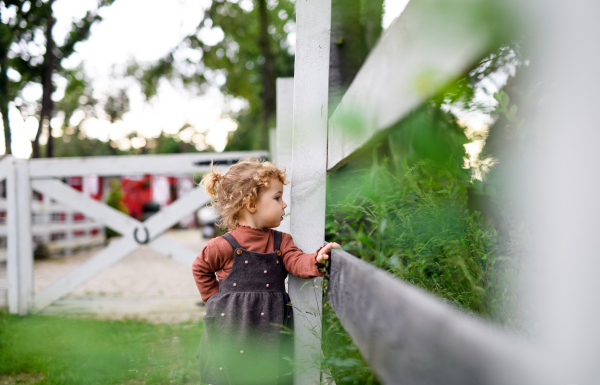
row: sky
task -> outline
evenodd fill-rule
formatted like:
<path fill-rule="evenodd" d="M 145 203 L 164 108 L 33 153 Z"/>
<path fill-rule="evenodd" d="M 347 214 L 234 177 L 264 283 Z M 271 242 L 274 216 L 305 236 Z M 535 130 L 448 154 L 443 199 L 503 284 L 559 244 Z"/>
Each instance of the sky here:
<path fill-rule="evenodd" d="M 210 6 L 211 0 L 171 0 L 166 7 L 164 1 L 154 0 L 117 0 L 113 5 L 101 10 L 103 21 L 94 25 L 89 39 L 76 46 L 76 53 L 62 63 L 70 69 L 82 64 L 92 82 L 93 96 L 103 102 L 117 87 L 127 88 L 130 101 L 130 111 L 124 115 L 122 121 L 111 124 L 101 117 L 86 119 L 81 126 L 86 135 L 106 141 L 112 140 L 123 149 L 133 146 L 143 146 L 144 140 L 129 141 L 125 136 L 136 131 L 142 138 L 157 137 L 161 131 L 173 134 L 186 124 L 193 126 L 181 134 L 186 138 L 198 139 L 198 134 L 205 135 L 205 141 L 219 151 L 223 151 L 228 133 L 238 127 L 235 121 L 222 115 L 226 104 L 235 111 L 245 107 L 244 100 L 229 100 L 216 89 L 210 89 L 201 96 L 197 91 L 185 89 L 180 83 L 161 81 L 157 95 L 149 101 L 145 100 L 140 87 L 133 79 L 122 79 L 118 75 L 123 73 L 132 59 L 141 63 L 151 63 L 162 57 L 176 46 L 184 37 L 193 32 L 203 16 L 204 10 Z M 66 35 L 73 20 L 82 18 L 87 11 L 96 7 L 97 0 L 56 0 L 54 10 L 57 21 L 53 33 L 56 41 L 60 43 Z M 15 105 L 9 112 L 13 134 L 13 151 L 15 156 L 26 159 L 31 153 L 30 140 L 34 137 L 39 122 L 32 116 L 24 121 Z M 385 0 L 383 25 L 386 29 L 406 6 L 409 0 Z M 41 99 L 41 85 L 31 85 L 24 90 L 23 97 L 27 103 Z M 58 100 L 62 98 L 66 81 L 58 78 L 54 80 L 57 87 L 53 99 Z M 56 116 L 51 123 L 51 127 L 60 127 L 62 120 L 61 116 Z M 194 58 L 194 52 L 190 49 L 181 54 Z M 4 152 L 3 135 L 0 139 L 0 153 Z M 80 120 L 84 116 L 76 113 L 73 119 Z M 219 39 L 218 33 L 212 37 L 209 32 L 207 38 Z"/>

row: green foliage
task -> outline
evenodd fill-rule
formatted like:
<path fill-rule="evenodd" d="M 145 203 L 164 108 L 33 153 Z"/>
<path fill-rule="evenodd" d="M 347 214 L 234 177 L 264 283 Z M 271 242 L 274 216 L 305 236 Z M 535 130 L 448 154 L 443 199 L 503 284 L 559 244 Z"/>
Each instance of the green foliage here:
<path fill-rule="evenodd" d="M 147 98 L 156 94 L 160 78 L 181 79 L 183 83 L 203 92 L 212 87 L 217 87 L 225 94 L 231 97 L 244 99 L 248 102 L 247 109 L 225 111 L 225 115 L 238 119 L 239 127 L 232 135 L 231 140 L 225 151 L 264 149 L 268 133 L 265 124 L 274 123 L 275 99 L 275 78 L 293 76 L 294 56 L 290 49 L 287 37 L 295 28 L 295 11 L 294 2 L 290 0 L 271 1 L 257 0 L 250 3 L 227 0 L 215 0 L 206 12 L 196 31 L 183 39 L 181 43 L 171 52 L 151 66 L 135 63 L 131 65 L 128 72 L 137 77 Z M 175 60 L 177 51 L 194 49 L 201 54 L 200 61 L 191 56 L 181 60 Z M 217 41 L 206 38 L 207 35 L 215 36 L 221 33 L 223 37 Z M 263 6 L 266 13 L 261 14 Z"/>
<path fill-rule="evenodd" d="M 148 154 L 164 154 L 187 153 L 192 153 L 199 152 L 193 144 L 185 142 L 179 139 L 177 135 L 170 135 L 163 132 L 156 138 L 151 140 L 153 144 L 153 147 L 149 149 Z M 210 145 L 205 151 L 213 152 L 214 150 Z M 184 126 L 182 130 L 186 128 L 188 126 Z"/>
<path fill-rule="evenodd" d="M 15 378 L 18 374 L 29 373 L 44 378 L 38 384 L 52 385 L 89 384 L 101 385 L 131 383 L 158 384 L 173 383 L 182 384 L 199 382 L 197 364 L 195 356 L 202 330 L 195 324 L 155 325 L 139 321 L 104 321 L 57 317 L 42 317 L 38 316 L 21 318 L 0 314 L 0 378 L 5 379 Z"/>
<path fill-rule="evenodd" d="M 456 103 L 469 110 L 482 109 L 473 100 L 474 81 L 480 81 L 488 66 L 500 68 L 506 65 L 507 57 L 515 57 L 502 48 L 500 54 L 490 56 L 465 79 L 461 79 L 391 128 L 343 167 L 328 176 L 326 240 L 337 242 L 354 255 L 387 271 L 397 277 L 422 288 L 464 312 L 482 317 L 513 332 L 527 334 L 532 330 L 520 306 L 521 295 L 515 288 L 514 280 L 520 269 L 526 232 L 518 215 L 511 211 L 502 191 L 494 180 L 472 181 L 469 171 L 463 168 L 467 138 L 452 113 L 448 112 L 442 103 Z M 323 341 L 324 362 L 337 384 L 379 384 L 377 379 L 329 306 L 324 306 Z M 519 131 L 520 123 L 510 99 L 503 91 L 495 95 L 499 103 L 496 109 L 486 111 L 499 117 L 503 125 L 509 125 L 511 133 Z M 352 117 L 348 117 L 348 134 L 352 135 Z"/>
<path fill-rule="evenodd" d="M 97 102 L 97 101 L 92 95 L 92 89 L 90 85 L 90 80 L 86 77 L 82 64 L 80 66 L 64 71 L 64 74 L 67 81 L 64 97 L 56 103 L 56 110 L 64 112 L 64 122 L 63 126 L 67 125 L 73 114 L 78 109 L 85 111 L 87 116 L 93 115 L 93 109 Z"/>
<path fill-rule="evenodd" d="M 342 326 L 339 320 L 328 303 L 324 301 L 323 306 L 323 324 L 322 339 L 323 359 L 322 364 L 325 369 L 325 373 L 329 372 L 337 384 L 344 385 L 379 385 L 380 383 L 378 379 L 369 366 L 364 360 L 351 338 Z"/>
<path fill-rule="evenodd" d="M 369 191 L 356 191 L 349 194 L 345 200 L 329 206 L 328 237 L 344 244 L 353 254 L 382 268 L 401 278 L 424 288 L 470 312 L 496 319 L 498 314 L 494 299 L 495 290 L 494 281 L 496 267 L 497 233 L 490 224 L 483 221 L 479 213 L 470 213 L 467 204 L 467 191 L 470 182 L 462 173 L 450 167 L 427 161 L 421 161 L 412 166 L 403 165 L 404 174 L 397 176 L 377 166 L 364 175 L 353 175 L 353 179 L 370 186 Z"/>
<path fill-rule="evenodd" d="M 354 255 L 430 292 L 449 303 L 469 313 L 479 315 L 500 324 L 512 327 L 514 322 L 512 293 L 506 291 L 506 260 L 499 252 L 499 240 L 497 232 L 489 222 L 483 220 L 479 212 L 470 212 L 467 204 L 470 182 L 464 171 L 446 164 L 423 160 L 411 165 L 404 161 L 399 175 L 395 171 L 398 167 L 384 161 L 366 170 L 330 175 L 327 219 L 326 240 L 337 242 Z M 349 384 L 378 383 L 330 308 L 325 308 L 323 346 L 325 361 L 337 384 Z"/>
<path fill-rule="evenodd" d="M 121 186 L 119 180 L 115 179 L 110 181 L 110 190 L 107 195 L 106 204 L 110 207 L 119 211 L 123 213 L 128 214 L 126 207 L 123 205 L 122 201 L 123 195 Z M 120 234 L 110 228 L 106 228 L 106 237 L 109 238 Z"/>
<path fill-rule="evenodd" d="M 28 83 L 42 83 L 47 65 L 48 55 L 43 54 L 48 46 L 47 41 L 38 42 L 35 36 L 45 36 L 46 31 L 54 18 L 52 7 L 53 1 L 0 0 L 2 7 L 14 10 L 15 14 L 9 21 L 7 25 L 0 25 L 0 63 L 2 68 L 0 72 L 0 111 L 4 116 L 8 111 L 8 104 L 16 98 Z M 72 76 L 77 72 L 82 72 L 81 68 L 70 70 L 62 67 L 62 60 L 67 58 L 74 53 L 76 44 L 89 38 L 92 25 L 102 20 L 99 11 L 104 7 L 111 6 L 114 0 L 99 0 L 96 9 L 87 12 L 82 19 L 73 21 L 62 45 L 54 45 L 52 51 L 53 56 L 51 72 L 63 77 L 69 81 L 66 92 L 66 100 L 58 102 L 57 106 L 59 111 L 64 108 L 65 115 L 70 116 L 76 108 L 92 105 L 91 90 L 87 89 L 86 99 L 80 99 L 76 95 L 83 96 L 84 88 L 80 84 L 82 79 L 78 77 L 76 82 Z M 3 119 L 6 140 L 10 138 L 9 119 Z M 17 79 L 8 79 L 7 72 L 10 67 L 17 75 Z M 26 106 L 21 106 L 22 114 L 27 116 Z M 53 86 L 43 91 L 47 93 L 53 91 Z M 85 100 L 81 104 L 78 100 Z"/>
<path fill-rule="evenodd" d="M 54 143 L 55 147 L 54 154 L 58 157 L 72 157 L 95 156 L 124 155 L 125 153 L 116 148 L 112 147 L 109 143 L 93 138 L 85 137 L 80 133 L 72 135 L 65 134 L 61 137 L 56 138 Z"/>

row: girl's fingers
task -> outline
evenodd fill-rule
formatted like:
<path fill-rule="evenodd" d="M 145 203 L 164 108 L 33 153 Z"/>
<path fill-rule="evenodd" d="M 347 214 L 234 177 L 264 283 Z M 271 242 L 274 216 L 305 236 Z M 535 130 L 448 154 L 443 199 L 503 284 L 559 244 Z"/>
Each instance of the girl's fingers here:
<path fill-rule="evenodd" d="M 341 247 L 338 243 L 333 242 L 329 243 L 328 243 L 320 250 L 318 258 L 320 257 L 320 260 L 328 259 L 332 248 L 341 248 Z"/>

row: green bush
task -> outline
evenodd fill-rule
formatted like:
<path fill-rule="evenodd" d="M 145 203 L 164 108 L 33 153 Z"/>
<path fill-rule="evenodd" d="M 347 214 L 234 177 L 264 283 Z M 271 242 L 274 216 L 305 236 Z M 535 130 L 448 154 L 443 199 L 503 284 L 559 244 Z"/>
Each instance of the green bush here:
<path fill-rule="evenodd" d="M 330 175 L 326 231 L 326 240 L 339 242 L 350 253 L 432 293 L 448 303 L 456 306 L 466 312 L 479 315 L 501 325 L 510 325 L 514 317 L 511 294 L 506 287 L 507 258 L 502 257 L 502 242 L 493 226 L 476 211 L 470 211 L 468 205 L 468 190 L 474 187 L 464 170 L 457 167 L 451 162 L 419 161 L 409 166 L 406 161 L 399 165 L 387 160 L 372 163 L 370 169 Z M 324 310 L 324 334 L 323 340 L 324 360 L 337 384 L 378 384 L 377 380 L 330 308 L 326 306 Z"/>
<path fill-rule="evenodd" d="M 483 220 L 478 212 L 470 212 L 467 205 L 468 179 L 448 166 L 422 161 L 411 167 L 404 164 L 404 175 L 397 176 L 382 168 L 370 173 L 356 176 L 362 186 L 371 186 L 368 193 L 360 189 L 348 195 L 344 201 L 329 206 L 327 229 L 327 239 L 336 241 L 353 254 L 405 280 L 415 284 L 464 309 L 494 319 L 498 318 L 498 309 L 494 300 L 496 288 L 494 279 L 496 270 L 497 233 L 490 223 Z"/>

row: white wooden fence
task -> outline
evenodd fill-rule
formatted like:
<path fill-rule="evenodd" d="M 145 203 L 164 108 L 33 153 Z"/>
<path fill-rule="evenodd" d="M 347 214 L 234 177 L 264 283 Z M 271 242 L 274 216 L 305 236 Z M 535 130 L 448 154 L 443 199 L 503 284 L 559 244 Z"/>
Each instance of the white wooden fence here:
<path fill-rule="evenodd" d="M 215 168 L 225 170 L 244 156 L 265 157 L 267 152 L 233 152 L 229 153 L 212 153 L 82 158 L 66 158 L 22 160 L 7 156 L 0 160 L 0 181 L 7 179 L 7 246 L 8 304 L 10 313 L 23 315 L 37 312 L 127 256 L 141 244 L 145 244 L 175 261 L 190 267 L 197 253 L 162 234 L 187 215 L 196 211 L 210 201 L 203 188 L 198 187 L 143 222 L 130 217 L 62 183 L 57 178 L 88 175 L 109 176 L 149 174 L 189 174 L 209 171 L 211 161 L 215 161 Z M 118 232 L 123 236 L 100 251 L 90 259 L 39 293 L 33 293 L 33 261 L 32 206 L 31 202 L 32 190 L 37 191 L 50 199 L 81 213 L 97 222 Z"/>
<path fill-rule="evenodd" d="M 530 149 L 532 163 L 520 165 L 545 188 L 532 188 L 527 179 L 514 179 L 542 194 L 534 197 L 525 194 L 521 201 L 534 208 L 533 225 L 543 230 L 534 242 L 540 256 L 539 272 L 526 278 L 541 288 L 531 294 L 543 332 L 537 344 L 524 342 L 460 313 L 433 297 L 344 252 L 335 250 L 332 258 L 331 291 L 327 294 L 340 320 L 374 371 L 385 384 L 569 384 L 600 383 L 597 366 L 600 355 L 600 281 L 596 278 L 600 265 L 596 242 L 600 207 L 595 202 L 600 183 L 597 172 L 600 156 L 596 146 L 600 140 L 595 106 L 599 104 L 600 75 L 593 63 L 600 61 L 600 28 L 597 22 L 600 2 L 578 1 L 577 6 L 563 2 L 532 0 L 512 3 L 516 18 L 528 19 L 528 44 L 537 45 L 537 59 L 549 66 L 545 74 L 560 91 L 547 118 L 530 117 L 530 123 L 548 135 L 548 145 Z M 359 149 L 375 139 L 449 83 L 472 68 L 485 54 L 492 37 L 472 10 L 484 3 L 473 1 L 412 0 L 403 13 L 381 37 L 328 122 L 327 105 L 331 5 L 329 0 L 296 2 L 297 29 L 295 78 L 277 80 L 277 160 L 292 168 L 291 201 L 291 232 L 297 245 L 306 252 L 313 252 L 322 244 L 325 210 L 325 172 L 341 166 Z M 296 384 L 317 384 L 321 381 L 317 363 L 320 356 L 321 287 L 317 278 L 310 286 L 292 276 L 289 293 L 299 311 L 296 324 L 296 358 L 314 368 L 296 374 Z M 587 198 L 567 203 L 579 211 L 565 210 L 559 205 L 574 192 Z M 566 130 L 575 130 L 579 135 L 578 145 L 565 143 Z M 573 172 L 578 178 L 570 177 L 567 166 L 580 159 Z M 568 182 L 558 186 L 556 180 Z M 588 151 L 583 156 L 580 146 Z"/>
<path fill-rule="evenodd" d="M 105 240 L 105 229 L 103 225 L 88 218 L 77 219 L 78 212 L 65 205 L 58 204 L 50 200 L 40 201 L 34 200 L 31 205 L 32 221 L 32 234 L 35 242 L 40 242 L 46 245 L 50 253 L 63 252 L 70 252 L 74 250 L 103 244 Z M 6 261 L 7 256 L 6 241 L 8 234 L 8 227 L 6 223 L 0 222 L 0 261 Z M 6 212 L 8 207 L 6 199 L 0 198 L 0 212 Z"/>

